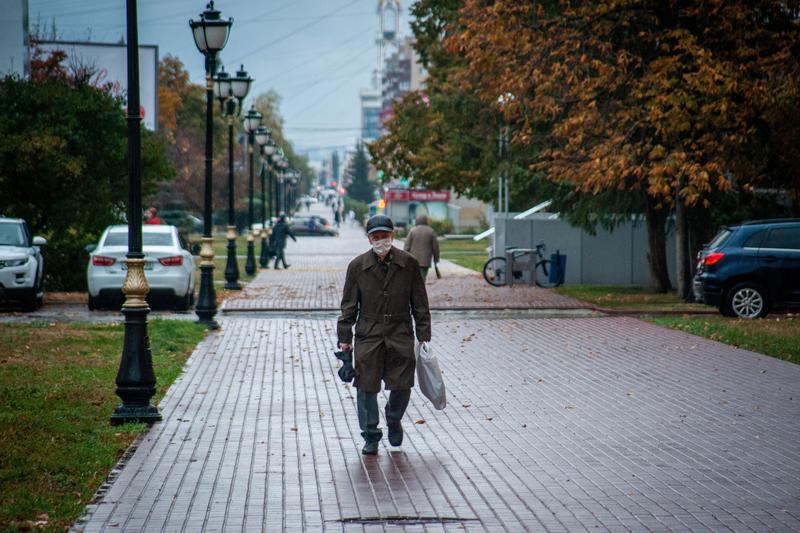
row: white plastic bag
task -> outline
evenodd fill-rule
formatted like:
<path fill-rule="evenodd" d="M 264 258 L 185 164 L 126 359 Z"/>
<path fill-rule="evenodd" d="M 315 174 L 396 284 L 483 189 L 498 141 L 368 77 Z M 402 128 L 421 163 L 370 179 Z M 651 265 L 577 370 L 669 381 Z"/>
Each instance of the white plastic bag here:
<path fill-rule="evenodd" d="M 444 409 L 446 405 L 446 393 L 441 371 L 436 358 L 429 343 L 425 342 L 416 344 L 415 348 L 416 362 L 416 369 L 419 387 L 421 391 L 432 403 L 435 409 L 440 410 Z"/>

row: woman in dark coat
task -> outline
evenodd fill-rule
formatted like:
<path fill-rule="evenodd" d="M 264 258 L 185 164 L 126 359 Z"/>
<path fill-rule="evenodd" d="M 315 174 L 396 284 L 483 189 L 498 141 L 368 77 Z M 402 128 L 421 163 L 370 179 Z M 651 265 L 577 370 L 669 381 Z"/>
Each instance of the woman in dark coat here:
<path fill-rule="evenodd" d="M 345 350 L 353 346 L 353 325 L 355 329 L 354 352 L 359 423 L 366 443 L 362 450 L 363 454 L 376 454 L 382 433 L 378 426 L 379 418 L 377 397 L 382 381 L 391 393 L 385 411 L 390 445 L 399 446 L 403 439 L 401 420 L 408 404 L 415 372 L 414 335 L 419 342 L 429 342 L 431 337 L 431 321 L 426 291 L 417 260 L 406 252 L 391 246 L 393 238 L 393 223 L 389 217 L 378 215 L 368 220 L 367 231 L 372 249 L 354 259 L 348 267 L 337 330 L 340 349 Z"/>

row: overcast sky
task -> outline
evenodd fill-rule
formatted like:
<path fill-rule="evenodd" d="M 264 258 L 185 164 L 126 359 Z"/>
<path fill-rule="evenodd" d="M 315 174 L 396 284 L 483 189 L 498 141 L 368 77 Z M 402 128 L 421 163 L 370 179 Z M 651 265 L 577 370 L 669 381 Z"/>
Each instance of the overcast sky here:
<path fill-rule="evenodd" d="M 233 16 L 234 22 L 229 41 L 222 54 L 222 61 L 229 72 L 242 63 L 255 80 L 251 96 L 272 88 L 282 96 L 281 112 L 285 119 L 287 134 L 298 150 L 313 149 L 309 154 L 314 161 L 329 155 L 332 149 L 341 150 L 353 146 L 360 132 L 359 89 L 370 87 L 377 60 L 376 34 L 378 29 L 377 0 L 217 0 L 215 6 L 225 18 Z M 125 32 L 125 0 L 29 0 L 29 12 L 31 28 L 38 23 L 49 28 L 54 20 L 60 38 L 67 40 L 91 40 L 97 42 L 118 42 Z M 139 44 L 158 44 L 160 57 L 170 54 L 178 56 L 190 72 L 193 81 L 201 84 L 204 76 L 202 55 L 196 49 L 188 25 L 189 18 L 197 19 L 205 7 L 205 0 L 139 0 Z M 411 0 L 403 2 L 404 13 L 401 19 L 401 34 L 408 35 L 408 10 Z"/>

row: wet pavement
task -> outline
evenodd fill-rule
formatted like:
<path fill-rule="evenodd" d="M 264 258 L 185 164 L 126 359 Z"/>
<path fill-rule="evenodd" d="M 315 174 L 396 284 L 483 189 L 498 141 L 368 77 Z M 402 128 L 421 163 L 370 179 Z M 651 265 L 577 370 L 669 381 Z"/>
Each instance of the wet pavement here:
<path fill-rule="evenodd" d="M 366 247 L 363 232 L 345 227 L 340 238 L 301 238 L 286 251 L 290 270 L 262 273 L 241 297 L 227 300 L 219 329 L 201 342 L 160 405 L 165 421 L 154 425 L 74 529 L 94 531 L 800 531 L 800 366 L 626 317 L 606 317 L 535 290 L 466 310 L 442 301 L 433 321 L 433 343 L 447 384 L 448 406 L 439 412 L 415 389 L 404 424 L 406 435 L 402 448 L 392 448 L 384 439 L 377 456 L 362 456 L 353 389 L 336 377 L 334 286 L 319 293 L 317 284 L 336 284 L 348 260 Z M 460 302 L 470 302 L 470 274 L 448 266 L 447 280 L 462 280 Z M 515 308 L 516 299 L 544 303 L 525 310 Z M 283 279 L 292 292 L 280 293 Z"/>

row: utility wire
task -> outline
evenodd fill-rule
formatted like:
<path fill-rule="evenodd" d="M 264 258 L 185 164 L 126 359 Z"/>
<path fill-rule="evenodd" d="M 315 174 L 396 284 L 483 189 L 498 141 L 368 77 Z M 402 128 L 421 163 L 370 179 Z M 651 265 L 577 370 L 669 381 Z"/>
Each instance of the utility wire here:
<path fill-rule="evenodd" d="M 339 11 L 359 2 L 360 0 L 351 0 L 350 2 L 331 11 L 319 17 L 315 20 L 265 44 L 253 50 L 252 51 L 233 60 L 233 63 L 239 63 L 244 59 L 264 50 L 265 49 L 284 40 L 329 18 L 334 15 Z"/>

